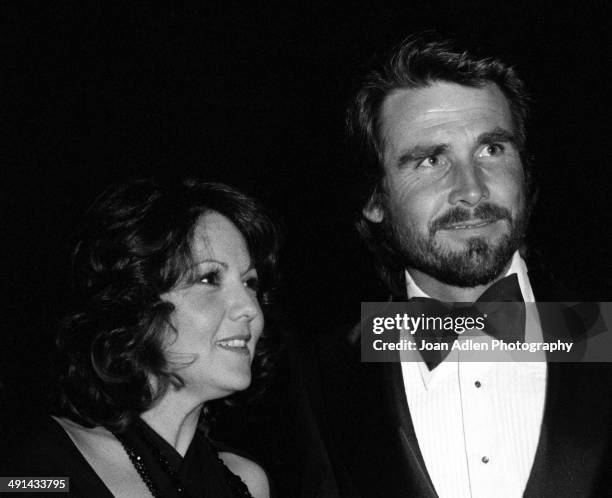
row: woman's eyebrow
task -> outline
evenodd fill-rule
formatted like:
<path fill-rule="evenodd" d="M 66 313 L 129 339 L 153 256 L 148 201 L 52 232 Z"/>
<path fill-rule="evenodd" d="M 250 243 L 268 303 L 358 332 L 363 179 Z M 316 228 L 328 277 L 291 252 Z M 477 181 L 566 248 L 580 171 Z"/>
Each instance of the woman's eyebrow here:
<path fill-rule="evenodd" d="M 248 267 L 242 272 L 241 273 L 242 277 L 251 271 L 256 270 L 256 268 L 254 264 L 252 263 L 250 263 Z"/>
<path fill-rule="evenodd" d="M 218 264 L 226 269 L 230 266 L 226 263 L 212 258 L 209 258 L 200 260 L 194 262 L 192 266 L 197 266 L 201 264 L 211 263 Z"/>

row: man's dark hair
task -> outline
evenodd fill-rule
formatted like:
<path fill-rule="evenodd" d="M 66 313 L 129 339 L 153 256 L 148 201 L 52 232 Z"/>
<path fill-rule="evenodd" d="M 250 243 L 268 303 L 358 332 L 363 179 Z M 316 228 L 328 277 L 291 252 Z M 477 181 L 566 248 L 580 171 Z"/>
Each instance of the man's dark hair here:
<path fill-rule="evenodd" d="M 436 82 L 449 82 L 476 88 L 492 83 L 497 85 L 509 102 L 518 147 L 524 168 L 529 210 L 535 200 L 535 191 L 530 161 L 526 149 L 526 123 L 528 112 L 528 99 L 523 83 L 513 68 L 495 58 L 480 55 L 458 47 L 454 41 L 444 39 L 432 32 L 425 32 L 407 38 L 374 63 L 372 68 L 358 83 L 358 89 L 347 112 L 347 143 L 354 200 L 360 210 L 356 222 L 357 230 L 369 249 L 374 253 L 381 276 L 393 293 L 404 294 L 402 257 L 398 255 L 396 244 L 386 217 L 382 223 L 374 223 L 366 219 L 361 211 L 369 202 L 384 208 L 384 143 L 382 133 L 381 110 L 386 97 L 396 90 L 424 88 Z"/>
<path fill-rule="evenodd" d="M 111 188 L 96 201 L 86 215 L 73 257 L 75 310 L 65 318 L 57 340 L 59 351 L 59 413 L 85 425 L 101 425 L 113 430 L 122 430 L 132 419 L 148 409 L 171 385 L 180 388 L 184 382 L 165 358 L 162 345 L 168 334 L 175 333 L 168 319 L 175 306 L 160 297 L 185 279 L 193 269 L 192 246 L 195 226 L 202 215 L 214 211 L 228 218 L 244 237 L 259 280 L 258 297 L 265 315 L 269 316 L 271 296 L 277 280 L 278 233 L 275 224 L 256 201 L 226 185 L 189 180 L 176 183 L 136 180 Z M 270 333 L 270 323 L 266 322 L 266 328 L 258 343 L 253 365 L 255 390 L 270 368 L 270 344 L 275 342 Z M 157 388 L 151 387 L 150 378 L 156 379 Z"/>

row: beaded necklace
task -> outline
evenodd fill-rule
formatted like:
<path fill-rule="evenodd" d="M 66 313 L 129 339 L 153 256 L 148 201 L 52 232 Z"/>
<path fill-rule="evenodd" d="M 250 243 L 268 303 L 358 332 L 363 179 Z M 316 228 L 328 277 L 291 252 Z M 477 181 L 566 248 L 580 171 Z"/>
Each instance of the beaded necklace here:
<path fill-rule="evenodd" d="M 134 467 L 154 498 L 164 498 L 160 491 L 154 482 L 149 471 L 146 466 L 143 459 L 128 442 L 122 434 L 112 432 L 122 445 Z M 174 468 L 149 437 L 140 431 L 140 435 L 147 446 L 154 454 L 158 462 L 170 480 L 178 496 L 184 498 L 190 498 L 191 495 L 186 491 Z M 228 484 L 234 496 L 242 498 L 253 498 L 245 483 L 227 467 L 215 451 L 215 455 L 223 470 L 227 484 Z"/>
<path fill-rule="evenodd" d="M 121 434 L 113 433 L 122 445 L 136 470 L 154 498 L 164 498 L 155 484 L 142 458 Z M 157 448 L 152 447 L 147 438 L 143 438 L 147 444 L 148 447 L 154 451 L 155 455 L 163 470 L 169 477 L 178 495 L 187 498 L 189 497 L 175 471 L 166 458 Z"/>

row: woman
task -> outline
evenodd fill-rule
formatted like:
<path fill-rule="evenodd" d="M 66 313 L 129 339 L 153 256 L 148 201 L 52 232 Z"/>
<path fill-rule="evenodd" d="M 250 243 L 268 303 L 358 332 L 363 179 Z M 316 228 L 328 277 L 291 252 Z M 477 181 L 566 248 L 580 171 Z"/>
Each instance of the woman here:
<path fill-rule="evenodd" d="M 20 450 L 27 475 L 69 476 L 72 495 L 103 496 L 209 496 L 217 498 L 241 496 L 269 497 L 269 484 L 263 469 L 249 459 L 229 451 L 216 452 L 200 428 L 210 415 L 210 403 L 250 387 L 253 369 L 261 378 L 269 362 L 262 308 L 267 309 L 276 274 L 277 233 L 273 223 L 253 200 L 225 185 L 190 181 L 170 186 L 147 181 L 136 181 L 117 187 L 97 200 L 86 216 L 84 231 L 74 253 L 75 290 L 79 300 L 76 310 L 66 320 L 57 340 L 62 358 L 60 365 L 60 412 L 41 427 Z"/>

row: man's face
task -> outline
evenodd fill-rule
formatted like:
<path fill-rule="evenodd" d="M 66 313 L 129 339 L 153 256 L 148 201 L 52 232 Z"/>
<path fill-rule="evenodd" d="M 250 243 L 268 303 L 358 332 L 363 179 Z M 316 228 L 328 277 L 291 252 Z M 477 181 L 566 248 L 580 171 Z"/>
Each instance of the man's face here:
<path fill-rule="evenodd" d="M 528 219 L 526 204 L 525 179 L 508 102 L 497 86 L 492 84 L 477 88 L 442 82 L 435 82 L 427 87 L 394 91 L 386 98 L 381 109 L 381 132 L 384 143 L 385 196 L 381 203 L 373 202 L 364 209 L 364 215 L 371 221 L 384 223 L 404 257 L 403 264 L 421 271 L 446 284 L 464 287 L 488 284 L 501 274 L 523 238 Z"/>

